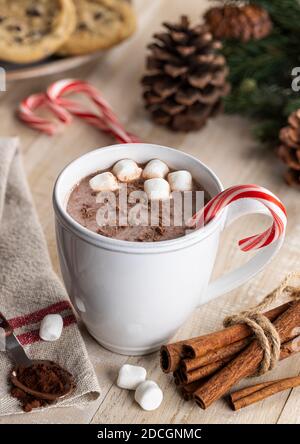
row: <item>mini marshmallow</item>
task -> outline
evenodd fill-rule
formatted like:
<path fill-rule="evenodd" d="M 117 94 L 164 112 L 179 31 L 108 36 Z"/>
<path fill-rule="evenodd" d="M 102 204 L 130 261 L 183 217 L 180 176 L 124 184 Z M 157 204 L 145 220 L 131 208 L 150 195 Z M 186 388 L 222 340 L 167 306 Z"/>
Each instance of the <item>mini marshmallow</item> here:
<path fill-rule="evenodd" d="M 39 334 L 40 338 L 44 340 L 45 341 L 55 341 L 59 339 L 62 333 L 63 327 L 63 321 L 62 317 L 58 314 L 50 314 L 45 316 L 41 322 L 40 327 Z"/>
<path fill-rule="evenodd" d="M 148 162 L 143 171 L 143 178 L 146 179 L 159 178 L 163 178 L 168 174 L 169 170 L 168 166 L 165 163 L 158 159 L 154 159 L 149 162 Z"/>
<path fill-rule="evenodd" d="M 144 182 L 144 190 L 150 200 L 165 200 L 170 198 L 170 188 L 169 184 L 165 179 L 159 178 L 152 178 L 154 179 L 149 179 Z"/>
<path fill-rule="evenodd" d="M 114 166 L 112 171 L 117 177 L 119 181 L 124 182 L 130 182 L 140 178 L 140 177 L 142 173 L 142 169 L 138 167 L 137 163 L 134 161 L 130 159 L 125 159 L 118 161 Z"/>
<path fill-rule="evenodd" d="M 146 369 L 140 366 L 137 366 L 126 364 L 120 368 L 118 377 L 117 382 L 118 387 L 131 390 L 135 390 L 140 384 L 146 380 Z"/>
<path fill-rule="evenodd" d="M 172 191 L 191 191 L 193 187 L 193 181 L 191 173 L 185 170 L 179 170 L 181 171 L 176 171 L 169 174 L 168 175 L 168 180 Z"/>
<path fill-rule="evenodd" d="M 93 191 L 99 192 L 102 191 L 114 191 L 118 189 L 118 183 L 115 176 L 110 172 L 105 172 L 97 175 L 92 178 L 89 182 L 89 184 Z"/>
<path fill-rule="evenodd" d="M 135 394 L 135 399 L 138 404 L 145 410 L 150 411 L 157 409 L 160 405 L 163 399 L 163 393 L 159 386 L 153 381 L 149 380 L 141 383 L 137 388 Z"/>

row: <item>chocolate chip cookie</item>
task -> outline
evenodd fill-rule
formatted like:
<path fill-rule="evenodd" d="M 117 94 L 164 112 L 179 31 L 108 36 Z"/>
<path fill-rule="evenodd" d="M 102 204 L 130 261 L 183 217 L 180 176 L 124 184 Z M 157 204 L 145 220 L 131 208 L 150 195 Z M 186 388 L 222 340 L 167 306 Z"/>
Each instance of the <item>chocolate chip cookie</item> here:
<path fill-rule="evenodd" d="M 77 27 L 69 39 L 59 50 L 59 54 L 64 55 L 79 55 L 97 51 L 102 49 L 106 49 L 118 43 L 132 34 L 136 27 L 136 20 L 134 12 L 129 3 L 123 0 L 73 0 L 76 8 L 77 18 Z"/>
<path fill-rule="evenodd" d="M 10 62 L 19 63 L 29 63 L 41 60 L 52 54 L 67 40 L 74 30 L 76 25 L 76 16 L 74 3 L 70 0 L 0 0 L 0 59 Z"/>

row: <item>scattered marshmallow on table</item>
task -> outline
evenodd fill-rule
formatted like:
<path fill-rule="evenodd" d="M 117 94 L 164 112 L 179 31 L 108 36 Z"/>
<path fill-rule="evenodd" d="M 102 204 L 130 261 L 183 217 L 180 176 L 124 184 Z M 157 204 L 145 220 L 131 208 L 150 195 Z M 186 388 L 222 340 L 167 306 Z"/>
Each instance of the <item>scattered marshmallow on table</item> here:
<path fill-rule="evenodd" d="M 191 191 L 193 187 L 193 181 L 192 176 L 190 172 L 185 170 L 179 170 L 168 174 L 168 179 L 171 189 L 171 191 Z"/>
<path fill-rule="evenodd" d="M 118 161 L 114 166 L 112 171 L 116 176 L 120 182 L 130 182 L 136 180 L 140 178 L 142 173 L 142 169 L 138 166 L 136 162 L 130 159 L 125 159 Z"/>
<path fill-rule="evenodd" d="M 92 190 L 97 192 L 104 191 L 114 191 L 118 189 L 118 183 L 115 176 L 110 172 L 105 172 L 97 175 L 92 178 L 89 182 L 89 184 Z"/>
<path fill-rule="evenodd" d="M 145 179 L 160 178 L 164 178 L 168 174 L 169 170 L 168 166 L 165 163 L 158 159 L 154 159 L 150 161 L 149 161 L 145 167 L 143 171 L 143 178 Z"/>
<path fill-rule="evenodd" d="M 135 394 L 135 399 L 138 404 L 145 410 L 150 411 L 157 409 L 160 405 L 163 399 L 163 393 L 159 386 L 154 381 L 148 380 L 141 383 L 137 388 Z"/>
<path fill-rule="evenodd" d="M 117 385 L 121 388 L 132 390 L 135 390 L 139 384 L 140 384 L 146 380 L 146 376 L 147 374 L 146 369 L 140 366 L 137 366 L 126 364 L 120 368 L 118 377 L 117 381 Z"/>
<path fill-rule="evenodd" d="M 40 338 L 44 340 L 45 341 L 55 341 L 59 339 L 62 333 L 63 327 L 63 318 L 58 314 L 50 314 L 45 316 L 41 322 L 40 327 L 39 334 Z"/>
<path fill-rule="evenodd" d="M 164 179 L 160 178 L 152 178 L 154 179 L 149 179 L 144 182 L 144 190 L 150 200 L 165 200 L 170 198 L 170 186 L 168 182 Z"/>

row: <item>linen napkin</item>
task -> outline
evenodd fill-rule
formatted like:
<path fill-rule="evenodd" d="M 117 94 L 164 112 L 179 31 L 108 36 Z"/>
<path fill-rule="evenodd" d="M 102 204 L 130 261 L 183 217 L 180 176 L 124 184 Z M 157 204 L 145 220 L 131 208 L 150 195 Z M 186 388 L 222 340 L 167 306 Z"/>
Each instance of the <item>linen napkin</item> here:
<path fill-rule="evenodd" d="M 25 176 L 18 147 L 18 138 L 0 138 L 0 309 L 14 328 L 19 340 L 24 346 L 29 357 L 37 359 L 49 359 L 58 363 L 73 374 L 77 384 L 75 392 L 68 397 L 49 407 L 56 407 L 81 405 L 98 398 L 100 394 L 98 382 L 89 358 L 64 288 L 52 269 L 45 240 L 33 204 Z M 0 415 L 23 413 L 18 401 L 11 397 L 7 383 L 7 378 L 12 365 L 5 352 L 0 351 Z M 38 332 L 41 319 L 48 313 L 60 313 L 64 320 L 64 328 L 61 338 L 55 342 L 44 342 L 40 340 Z"/>

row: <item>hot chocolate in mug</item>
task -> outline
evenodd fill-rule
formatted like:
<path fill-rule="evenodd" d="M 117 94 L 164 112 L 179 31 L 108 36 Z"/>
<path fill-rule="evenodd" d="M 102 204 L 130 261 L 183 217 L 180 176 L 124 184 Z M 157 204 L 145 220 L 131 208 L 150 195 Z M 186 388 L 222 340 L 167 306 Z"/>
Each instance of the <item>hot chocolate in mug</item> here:
<path fill-rule="evenodd" d="M 189 170 L 196 182 L 201 184 L 212 198 L 224 190 L 218 177 L 199 160 L 183 152 L 166 147 L 149 144 L 137 143 L 131 144 L 115 145 L 90 152 L 75 160 L 63 170 L 56 182 L 53 195 L 53 201 L 56 217 L 57 243 L 62 274 L 68 293 L 77 312 L 91 334 L 98 342 L 111 351 L 128 355 L 138 355 L 153 352 L 169 340 L 197 307 L 243 284 L 264 268 L 281 247 L 284 237 L 284 231 L 275 241 L 261 249 L 245 265 L 210 283 L 211 275 L 218 252 L 220 235 L 223 230 L 236 219 L 247 214 L 262 213 L 271 216 L 270 211 L 255 199 L 248 198 L 237 200 L 222 211 L 205 226 L 182 237 L 170 240 L 157 242 L 130 242 L 102 236 L 87 229 L 75 221 L 66 211 L 68 199 L 73 188 L 81 179 L 99 170 L 108 169 L 120 159 L 132 159 L 139 163 L 145 163 L 154 158 L 164 161 L 172 170 Z"/>

